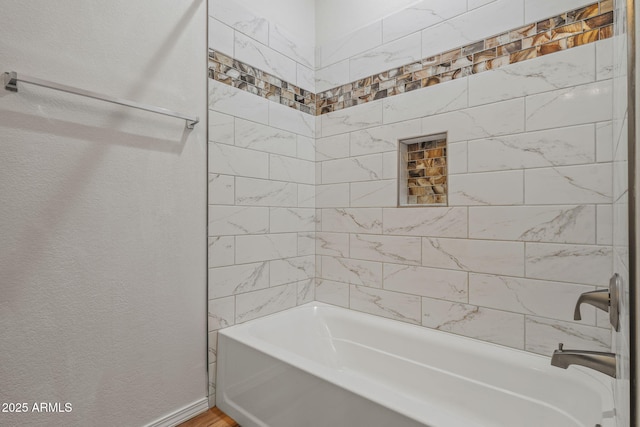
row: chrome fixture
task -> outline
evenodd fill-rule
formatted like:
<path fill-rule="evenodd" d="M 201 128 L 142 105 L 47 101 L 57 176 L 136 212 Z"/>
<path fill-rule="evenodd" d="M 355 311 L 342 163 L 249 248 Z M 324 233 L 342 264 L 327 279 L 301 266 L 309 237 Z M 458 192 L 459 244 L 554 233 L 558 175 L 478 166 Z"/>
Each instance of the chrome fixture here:
<path fill-rule="evenodd" d="M 78 95 L 108 102 L 151 112 L 182 119 L 186 121 L 186 127 L 192 130 L 199 121 L 199 118 L 172 111 L 164 108 L 153 106 L 100 94 L 98 93 L 56 83 L 29 76 L 22 74 L 18 77 L 17 72 L 5 72 L 2 76 L 2 82 L 5 89 L 12 92 L 18 92 L 17 82 L 21 82 L 31 84 Z"/>
<path fill-rule="evenodd" d="M 619 299 L 620 277 L 616 272 L 611 278 L 609 284 L 609 289 L 586 292 L 580 295 L 576 304 L 574 312 L 574 320 L 581 320 L 580 306 L 584 303 L 592 305 L 599 309 L 609 313 L 610 322 L 615 331 L 619 331 Z"/>
<path fill-rule="evenodd" d="M 571 365 L 580 365 L 600 372 L 610 376 L 616 379 L 616 355 L 613 353 L 577 350 L 564 350 L 561 342 L 557 351 L 556 349 L 551 357 L 551 365 L 561 368 L 566 369 Z"/>

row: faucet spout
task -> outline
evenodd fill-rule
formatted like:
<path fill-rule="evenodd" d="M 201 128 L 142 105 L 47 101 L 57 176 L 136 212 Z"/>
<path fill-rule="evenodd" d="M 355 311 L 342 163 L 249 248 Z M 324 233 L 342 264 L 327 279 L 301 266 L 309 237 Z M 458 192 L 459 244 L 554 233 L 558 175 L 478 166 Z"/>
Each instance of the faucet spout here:
<path fill-rule="evenodd" d="M 557 351 L 555 350 L 551 359 L 551 365 L 561 368 L 566 369 L 571 365 L 578 365 L 586 367 L 616 378 L 616 355 L 612 353 L 601 352 L 581 350 L 564 350 L 561 342 Z"/>
<path fill-rule="evenodd" d="M 574 320 L 581 320 L 580 306 L 584 303 L 592 305 L 606 312 L 609 312 L 610 304 L 610 294 L 608 288 L 603 290 L 598 290 L 584 293 L 580 295 L 576 304 L 574 312 Z"/>

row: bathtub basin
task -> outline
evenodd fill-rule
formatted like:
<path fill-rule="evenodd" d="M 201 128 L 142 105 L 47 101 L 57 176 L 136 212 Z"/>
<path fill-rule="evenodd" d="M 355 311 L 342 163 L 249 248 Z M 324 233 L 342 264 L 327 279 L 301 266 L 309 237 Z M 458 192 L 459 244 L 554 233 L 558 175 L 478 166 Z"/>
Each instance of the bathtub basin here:
<path fill-rule="evenodd" d="M 550 358 L 325 304 L 315 302 L 222 330 L 218 339 L 217 405 L 243 426 L 299 427 L 336 426 L 374 427 L 378 426 L 487 427 L 615 427 L 611 379 L 602 374 L 573 366 L 566 370 L 550 366 Z"/>

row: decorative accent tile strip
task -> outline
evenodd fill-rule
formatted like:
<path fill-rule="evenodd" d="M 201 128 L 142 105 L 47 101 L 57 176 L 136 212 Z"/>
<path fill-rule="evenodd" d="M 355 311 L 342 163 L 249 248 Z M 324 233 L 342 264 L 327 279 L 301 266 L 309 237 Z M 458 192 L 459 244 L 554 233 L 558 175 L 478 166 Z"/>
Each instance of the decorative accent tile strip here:
<path fill-rule="evenodd" d="M 316 94 L 280 79 L 268 73 L 209 48 L 209 77 L 215 80 L 279 103 L 312 115 L 316 115 Z"/>
<path fill-rule="evenodd" d="M 611 37 L 613 32 L 613 0 L 606 0 L 513 30 L 403 66 L 370 76 L 317 94 L 317 114 L 323 114 L 433 85 L 512 64 Z"/>
<path fill-rule="evenodd" d="M 422 88 L 516 63 L 612 37 L 613 33 L 613 0 L 604 0 L 516 29 L 400 67 L 392 69 L 316 94 L 305 90 L 263 71 L 210 49 L 209 54 L 209 77 L 216 80 L 312 115 L 319 115 Z"/>

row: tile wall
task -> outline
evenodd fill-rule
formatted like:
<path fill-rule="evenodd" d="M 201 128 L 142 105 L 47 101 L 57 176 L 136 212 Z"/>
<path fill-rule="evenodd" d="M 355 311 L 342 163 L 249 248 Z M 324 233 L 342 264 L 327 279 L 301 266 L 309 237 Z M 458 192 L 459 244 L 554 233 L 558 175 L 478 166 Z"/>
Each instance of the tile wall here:
<path fill-rule="evenodd" d="M 245 90 L 248 86 L 238 88 L 209 78 L 209 209 L 208 238 L 210 405 L 215 405 L 215 370 L 217 330 L 291 307 L 314 300 L 315 254 L 315 117 Z M 231 1 L 209 0 L 209 47 L 220 52 L 211 58 L 232 65 L 239 60 L 268 71 L 272 82 L 291 82 L 296 88 L 313 93 L 313 51 L 292 42 L 305 38 L 288 35 L 287 30 L 259 17 Z"/>
<path fill-rule="evenodd" d="M 216 330 L 315 299 L 361 311 L 548 355 L 561 340 L 569 347 L 609 350 L 612 338 L 605 317 L 586 309 L 581 323 L 571 320 L 578 294 L 606 285 L 612 270 L 612 63 L 613 39 L 606 38 L 476 74 L 461 74 L 450 80 L 339 109 L 313 111 L 312 95 L 447 52 L 591 5 L 584 1 L 501 0 L 468 2 L 426 1 L 315 49 L 296 48 L 295 38 L 278 43 L 272 25 L 231 2 L 209 1 L 212 77 L 209 81 L 209 205 L 209 299 L 210 360 L 214 368 Z M 397 208 L 398 139 L 447 132 L 448 203 L 446 207 Z M 599 3 L 598 15 L 609 13 L 607 1 Z M 249 77 L 260 77 L 265 84 L 254 85 Z M 252 72 L 234 60 L 255 68 Z"/>
<path fill-rule="evenodd" d="M 321 115 L 316 142 L 318 172 L 316 195 L 319 223 L 316 247 L 316 299 L 370 313 L 548 355 L 563 341 L 568 347 L 609 350 L 612 338 L 605 318 L 588 309 L 580 323 L 571 319 L 578 294 L 607 285 L 612 263 L 612 40 L 608 38 L 480 73 L 467 75 L 431 86 Z M 595 10 L 595 6 L 579 2 L 563 2 L 543 15 L 533 13 L 542 3 L 496 1 L 421 30 L 421 53 L 433 55 L 471 42 L 469 35 L 492 40 L 496 34 L 512 34 L 510 28 L 528 28 L 523 16 L 532 16 L 538 25 L 552 15 L 568 17 L 567 10 Z M 449 207 L 396 208 L 397 140 L 448 131 Z M 345 83 L 354 77 L 352 65 L 364 56 L 380 59 L 370 62 L 369 74 L 389 69 L 389 57 L 372 53 L 385 50 L 362 45 L 366 52 L 351 49 L 349 58 L 336 60 L 349 64 L 350 74 L 331 80 L 330 85 Z M 492 25 L 491 29 L 463 26 L 482 18 Z M 603 13 L 610 14 L 611 3 L 600 3 Z M 382 25 L 383 35 L 391 26 Z M 316 85 L 324 91 L 322 79 Z"/>

